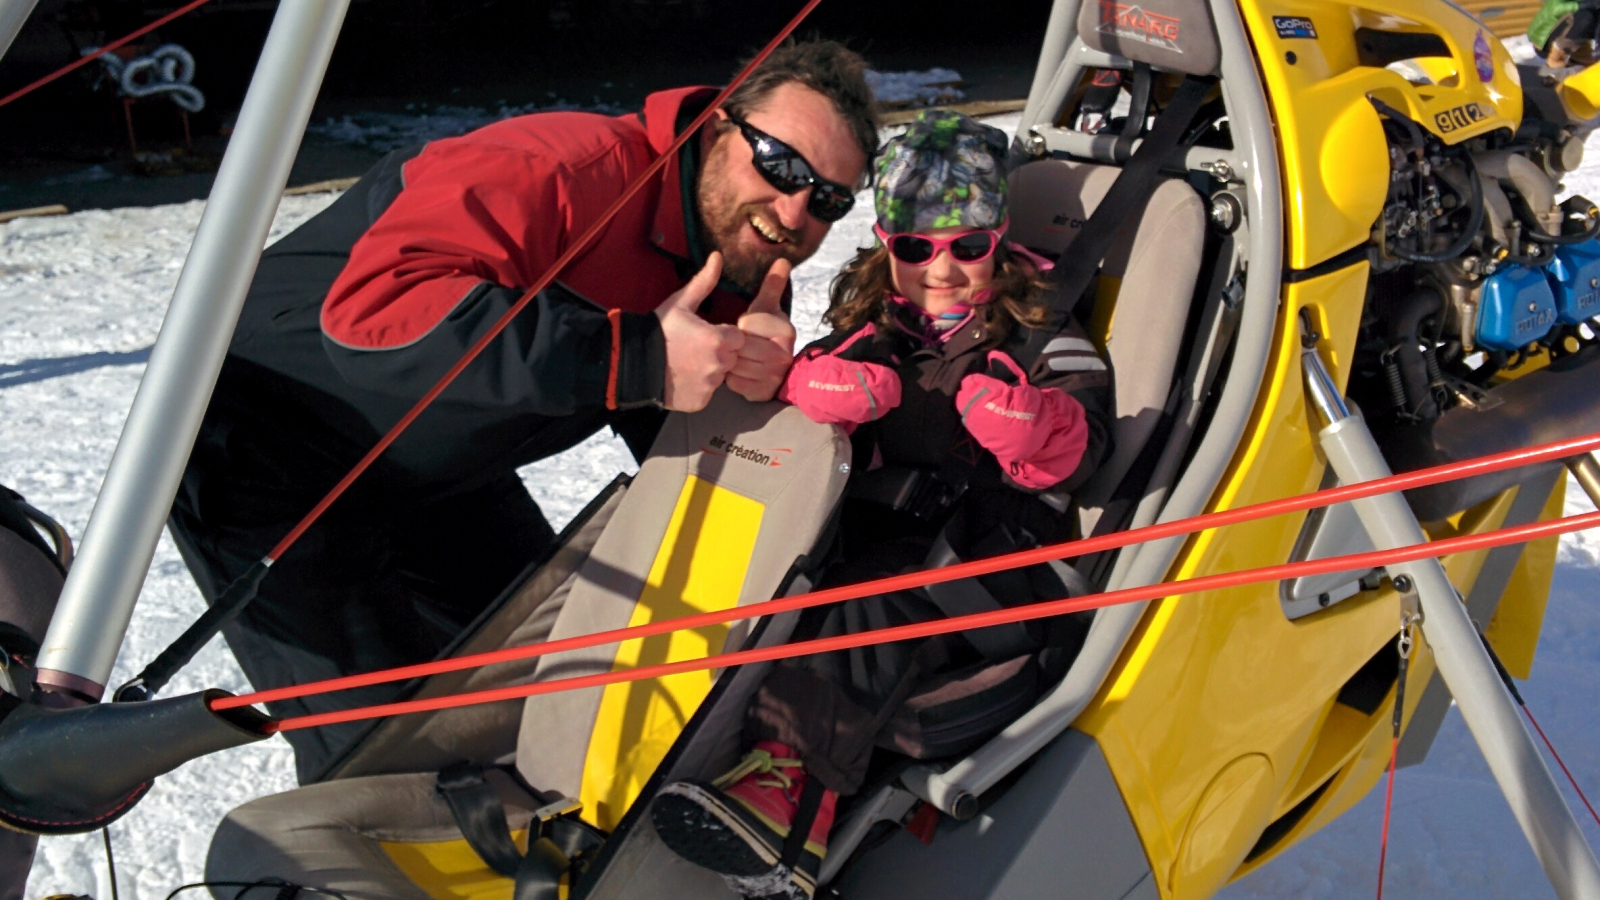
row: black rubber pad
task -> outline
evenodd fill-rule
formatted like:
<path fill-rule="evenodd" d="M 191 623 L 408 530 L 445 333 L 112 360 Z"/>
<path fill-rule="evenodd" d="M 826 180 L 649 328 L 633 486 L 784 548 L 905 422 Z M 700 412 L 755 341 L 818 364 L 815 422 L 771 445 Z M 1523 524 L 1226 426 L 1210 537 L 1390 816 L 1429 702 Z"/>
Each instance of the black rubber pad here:
<path fill-rule="evenodd" d="M 757 876 L 771 871 L 777 860 L 772 848 L 753 845 L 746 835 L 730 825 L 725 817 L 731 816 L 750 821 L 725 805 L 720 811 L 707 807 L 705 801 L 716 802 L 703 793 L 699 798 L 669 791 L 658 794 L 651 806 L 651 817 L 659 836 L 668 847 L 685 860 L 715 872 L 738 876 Z"/>

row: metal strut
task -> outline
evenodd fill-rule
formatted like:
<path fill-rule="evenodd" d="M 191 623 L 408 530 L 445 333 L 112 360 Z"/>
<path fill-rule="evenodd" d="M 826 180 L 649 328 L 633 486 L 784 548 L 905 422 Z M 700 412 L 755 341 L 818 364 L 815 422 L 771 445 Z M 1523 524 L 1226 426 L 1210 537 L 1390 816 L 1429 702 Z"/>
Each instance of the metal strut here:
<path fill-rule="evenodd" d="M 349 0 L 283 0 L 277 11 L 168 310 L 82 540 L 78 558 L 66 582 L 39 657 L 37 679 L 42 686 L 85 702 L 98 701 L 108 679 L 239 315 L 345 13 Z"/>
<path fill-rule="evenodd" d="M 36 5 L 37 0 L 0 0 L 0 57 L 2 59 Z"/>
<path fill-rule="evenodd" d="M 1557 896 L 1565 900 L 1600 900 L 1600 866 L 1521 719 L 1460 598 L 1437 559 L 1429 558 L 1387 566 L 1392 580 L 1409 579 L 1421 603 L 1422 629 L 1442 676 Z M 1392 473 L 1362 418 L 1353 416 L 1309 339 L 1301 359 L 1311 404 L 1326 423 L 1317 437 L 1339 481 L 1348 484 L 1388 476 Z M 1351 501 L 1374 546 L 1385 550 L 1429 541 L 1402 495 L 1391 493 Z"/>
<path fill-rule="evenodd" d="M 1566 461 L 1566 466 L 1597 509 L 1600 509 L 1600 462 L 1597 462 L 1593 454 L 1587 452 L 1572 457 Z"/>

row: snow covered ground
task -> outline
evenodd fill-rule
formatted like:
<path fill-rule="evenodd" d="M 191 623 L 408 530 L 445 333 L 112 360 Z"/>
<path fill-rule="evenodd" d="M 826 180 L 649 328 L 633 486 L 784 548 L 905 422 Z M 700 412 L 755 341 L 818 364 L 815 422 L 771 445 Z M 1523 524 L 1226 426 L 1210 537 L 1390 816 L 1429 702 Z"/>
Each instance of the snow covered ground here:
<path fill-rule="evenodd" d="M 619 115 L 625 110 L 600 102 L 598 95 L 588 104 L 574 102 L 550 92 L 546 100 L 515 106 L 500 100 L 493 110 L 476 106 L 408 104 L 404 112 L 361 112 L 311 123 L 307 131 L 322 137 L 383 152 L 458 135 L 506 118 L 542 111 L 586 110 Z M 963 78 L 956 70 L 938 67 L 929 70 L 889 72 L 868 71 L 865 77 L 876 99 L 886 106 L 920 106 L 962 100 L 966 94 L 957 87 Z M 80 180 L 102 180 L 115 177 L 99 165 L 70 177 Z"/>
<path fill-rule="evenodd" d="M 880 72 L 868 70 L 866 79 L 876 99 L 884 105 L 905 105 L 916 106 L 946 103 L 964 98 L 965 94 L 955 86 L 963 82 L 959 72 L 946 68 L 936 68 L 924 71 L 896 72 Z"/>
<path fill-rule="evenodd" d="M 0 482 L 9 484 L 81 535 L 203 205 L 193 204 L 102 211 L 0 224 Z M 1387 889 L 1396 898 L 1511 900 L 1552 895 L 1457 714 L 1452 711 L 1426 764 L 1400 773 Z M 163 778 L 143 803 L 113 827 L 123 896 L 151 900 L 201 876 L 210 832 L 226 810 L 251 798 L 294 786 L 289 747 L 278 738 L 196 761 Z M 1533 680 L 1524 689 L 1530 703 L 1585 786 L 1600 795 L 1600 723 L 1592 703 L 1600 687 L 1600 535 L 1566 538 Z M 1350 813 L 1222 894 L 1228 899 L 1361 897 L 1373 891 L 1381 793 L 1376 791 Z M 163 538 L 112 681 L 127 678 L 203 610 L 203 604 L 169 539 Z M 523 479 L 558 529 L 611 476 L 634 466 L 619 440 L 598 436 L 566 454 L 527 468 Z M 870 202 L 862 202 L 832 233 L 816 257 L 795 271 L 796 320 L 803 341 L 819 334 L 828 280 L 870 235 Z M 65 892 L 112 896 L 98 836 L 45 838 L 29 883 L 30 898 Z M 242 692 L 249 686 L 218 641 L 174 682 L 169 694 L 211 686 Z M 286 197 L 273 230 L 274 239 L 316 213 L 333 195 Z M 1568 181 L 1573 189 L 1600 193 L 1599 165 Z M 1573 489 L 1568 510 L 1588 510 L 1588 501 Z M 1587 834 L 1600 847 L 1600 830 L 1589 823 Z M 991 121 L 1014 128 L 1015 116 Z"/>

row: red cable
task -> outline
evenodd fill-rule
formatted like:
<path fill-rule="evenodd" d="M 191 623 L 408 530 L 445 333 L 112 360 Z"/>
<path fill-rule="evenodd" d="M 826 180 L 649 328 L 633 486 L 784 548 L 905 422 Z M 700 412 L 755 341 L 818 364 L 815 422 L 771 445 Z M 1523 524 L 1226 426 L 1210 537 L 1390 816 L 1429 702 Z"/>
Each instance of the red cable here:
<path fill-rule="evenodd" d="M 221 701 L 220 708 L 276 701 L 473 668 L 719 624 L 818 606 L 898 590 L 904 590 L 1059 559 L 1069 558 L 1277 515 L 1536 463 L 1565 458 L 1600 447 L 1600 435 L 1592 435 L 1357 483 L 1108 535 L 1078 540 L 927 571 L 917 572 L 785 598 L 598 633 L 257 692 L 238 699 Z"/>
<path fill-rule="evenodd" d="M 1400 739 L 1396 736 L 1392 741 L 1382 826 L 1376 900 L 1382 900 L 1387 848 L 1389 835 L 1397 758 Z"/>
<path fill-rule="evenodd" d="M 208 0 L 196 0 L 117 40 L 105 45 L 69 64 L 27 85 L 0 99 L 0 106 L 4 106 L 29 93 L 150 32 L 208 2 Z"/>
<path fill-rule="evenodd" d="M 268 731 L 286 731 L 407 713 L 429 711 L 662 677 L 679 673 L 776 660 L 1025 621 L 1116 605 L 1339 571 L 1358 570 L 1524 542 L 1600 526 L 1600 511 L 1441 540 L 1397 549 L 1277 565 L 1132 588 L 1079 598 L 1070 598 L 871 631 L 556 680 L 288 718 L 269 724 Z M 210 708 L 218 710 L 250 705 L 261 695 L 219 698 Z M 547 653 L 550 643 L 536 646 Z"/>
<path fill-rule="evenodd" d="M 1600 817 L 1591 803 L 1543 730 L 1539 725 L 1525 703 L 1521 707 L 1524 713 L 1547 748 L 1598 825 L 1600 825 Z"/>
<path fill-rule="evenodd" d="M 666 165 L 673 155 L 712 115 L 749 76 L 799 25 L 822 0 L 810 0 L 799 12 L 730 82 L 645 170 L 628 185 L 617 199 L 549 268 L 377 443 L 305 516 L 264 558 L 269 564 L 282 556 L 331 505 L 412 423 L 566 266 L 586 249 L 630 199 Z"/>

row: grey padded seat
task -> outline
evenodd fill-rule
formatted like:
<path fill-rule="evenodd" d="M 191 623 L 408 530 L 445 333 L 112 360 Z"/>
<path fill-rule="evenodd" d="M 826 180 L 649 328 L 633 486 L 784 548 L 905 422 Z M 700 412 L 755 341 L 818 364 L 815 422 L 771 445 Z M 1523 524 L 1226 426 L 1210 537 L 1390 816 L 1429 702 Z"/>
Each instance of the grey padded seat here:
<path fill-rule="evenodd" d="M 1100 296 L 1103 302 L 1111 279 L 1116 279 L 1115 304 L 1102 349 L 1111 365 L 1115 395 L 1114 450 L 1076 495 L 1083 534 L 1094 534 L 1105 505 L 1147 443 L 1167 404 L 1204 252 L 1206 220 L 1204 200 L 1185 182 L 1168 178 L 1157 187 L 1141 216 L 1130 218 L 1117 237 L 1102 266 Z M 1011 240 L 1052 255 L 1067 254 L 1080 226 L 1091 215 L 1120 172 L 1119 167 L 1052 159 L 1021 166 L 1011 177 Z M 1083 325 L 1095 334 L 1092 322 Z"/>
<path fill-rule="evenodd" d="M 447 806 L 434 790 L 437 769 L 456 760 L 514 762 L 527 783 L 583 801 L 586 817 L 608 831 L 617 828 L 659 763 L 675 777 L 725 770 L 737 755 L 741 701 L 704 738 L 667 755 L 711 684 L 711 676 L 688 673 L 629 685 L 613 685 L 386 720 L 340 763 L 332 780 L 249 802 L 228 814 L 215 834 L 207 859 L 207 880 L 246 882 L 268 877 L 340 891 L 352 900 L 438 900 L 511 895 L 511 882 L 490 872 L 464 843 Z M 778 593 L 798 556 L 813 551 L 849 475 L 849 443 L 840 428 L 813 423 L 796 408 L 779 403 L 752 404 L 723 389 L 702 413 L 670 416 L 632 484 L 603 498 L 553 559 L 521 585 L 461 648 L 464 653 L 600 632 L 633 624 L 768 600 Z M 752 634 L 749 622 L 638 642 L 630 641 L 433 678 L 418 693 L 424 697 L 509 684 L 553 680 L 643 664 L 738 649 Z M 625 858 L 591 888 L 591 897 L 733 899 L 718 876 L 678 859 L 654 838 L 646 819 L 610 852 Z M 502 791 L 510 829 L 525 828 L 535 806 Z M 763 647 L 786 640 L 796 614 L 769 620 L 757 641 Z M 648 858 L 648 872 L 669 874 L 647 885 L 630 882 L 639 860 Z M 745 695 L 753 691 L 758 666 L 730 673 Z"/>

